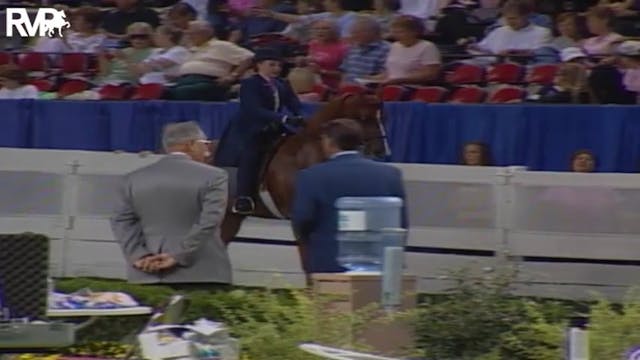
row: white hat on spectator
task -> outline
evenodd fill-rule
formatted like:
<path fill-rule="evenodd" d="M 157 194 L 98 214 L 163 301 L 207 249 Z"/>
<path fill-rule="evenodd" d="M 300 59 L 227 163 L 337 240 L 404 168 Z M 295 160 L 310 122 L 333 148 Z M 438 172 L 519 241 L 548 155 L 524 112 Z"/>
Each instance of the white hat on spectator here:
<path fill-rule="evenodd" d="M 632 57 L 640 56 L 640 41 L 634 41 L 628 40 L 630 41 L 625 41 L 620 44 L 616 49 L 616 53 L 623 56 L 634 56 Z"/>
<path fill-rule="evenodd" d="M 560 52 L 560 57 L 562 62 L 568 62 L 577 59 L 582 58 L 586 58 L 588 57 L 585 52 L 581 49 L 577 47 L 567 47 Z"/>

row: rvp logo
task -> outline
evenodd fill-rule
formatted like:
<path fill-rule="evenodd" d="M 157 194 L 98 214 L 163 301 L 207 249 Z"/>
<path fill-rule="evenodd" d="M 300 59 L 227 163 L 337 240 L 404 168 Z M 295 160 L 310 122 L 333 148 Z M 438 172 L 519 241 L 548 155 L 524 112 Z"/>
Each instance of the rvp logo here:
<path fill-rule="evenodd" d="M 57 31 L 57 35 L 63 37 L 62 28 L 70 28 L 70 24 L 66 19 L 66 15 L 64 10 L 59 10 L 52 8 L 39 8 L 33 23 L 32 23 L 26 8 L 6 8 L 6 37 L 12 37 L 14 33 L 14 28 L 21 37 L 42 37 L 46 36 L 51 37 L 55 36 Z"/>

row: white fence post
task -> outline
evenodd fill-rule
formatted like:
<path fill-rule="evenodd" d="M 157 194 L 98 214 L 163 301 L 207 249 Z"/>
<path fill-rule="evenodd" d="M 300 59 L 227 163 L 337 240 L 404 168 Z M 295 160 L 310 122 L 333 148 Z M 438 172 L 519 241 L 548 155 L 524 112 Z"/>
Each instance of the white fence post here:
<path fill-rule="evenodd" d="M 62 213 L 65 221 L 64 234 L 62 239 L 61 266 L 61 276 L 66 277 L 70 276 L 69 269 L 71 262 L 69 256 L 72 239 L 71 238 L 71 233 L 74 227 L 77 214 L 79 185 L 78 180 L 78 170 L 81 165 L 79 161 L 74 159 L 66 165 L 69 167 L 68 173 L 65 175 L 63 193 L 63 206 Z"/>

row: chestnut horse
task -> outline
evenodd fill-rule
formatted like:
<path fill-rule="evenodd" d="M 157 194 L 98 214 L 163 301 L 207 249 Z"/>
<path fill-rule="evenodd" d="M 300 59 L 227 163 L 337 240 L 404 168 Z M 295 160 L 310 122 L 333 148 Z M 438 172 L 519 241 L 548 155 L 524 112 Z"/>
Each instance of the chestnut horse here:
<path fill-rule="evenodd" d="M 326 160 L 320 146 L 320 133 L 322 125 L 332 120 L 340 118 L 348 118 L 358 121 L 363 128 L 365 140 L 364 149 L 365 155 L 383 156 L 388 155 L 389 151 L 381 114 L 381 101 L 375 95 L 367 94 L 355 94 L 338 97 L 332 100 L 325 105 L 308 120 L 304 129 L 295 134 L 289 135 L 280 140 L 267 162 L 262 175 L 261 193 L 269 193 L 269 200 L 267 205 L 264 196 L 257 196 L 256 210 L 252 216 L 267 218 L 289 218 L 294 192 L 294 184 L 297 171 Z M 224 243 L 229 244 L 238 233 L 245 216 L 232 213 L 229 207 L 222 225 L 221 234 Z M 297 242 L 303 268 L 306 269 L 304 243 Z M 230 175 L 230 182 L 235 180 Z M 230 190 L 230 197 L 235 195 Z M 229 204 L 233 203 L 230 198 Z"/>

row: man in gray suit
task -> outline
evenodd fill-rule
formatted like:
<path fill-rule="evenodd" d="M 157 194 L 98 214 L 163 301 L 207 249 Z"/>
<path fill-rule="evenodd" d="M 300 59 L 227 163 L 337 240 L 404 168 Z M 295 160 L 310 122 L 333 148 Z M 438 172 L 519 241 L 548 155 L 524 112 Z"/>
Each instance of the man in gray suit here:
<path fill-rule="evenodd" d="M 220 237 L 220 228 L 227 207 L 228 181 L 226 171 L 204 164 L 205 160 L 209 155 L 208 142 L 204 133 L 195 122 L 167 124 L 163 133 L 163 145 L 168 155 L 157 162 L 128 174 L 124 181 L 120 203 L 111 222 L 113 233 L 120 244 L 128 265 L 128 280 L 135 283 L 164 283 L 186 285 L 200 283 L 231 283 L 231 268 L 227 250 Z"/>

